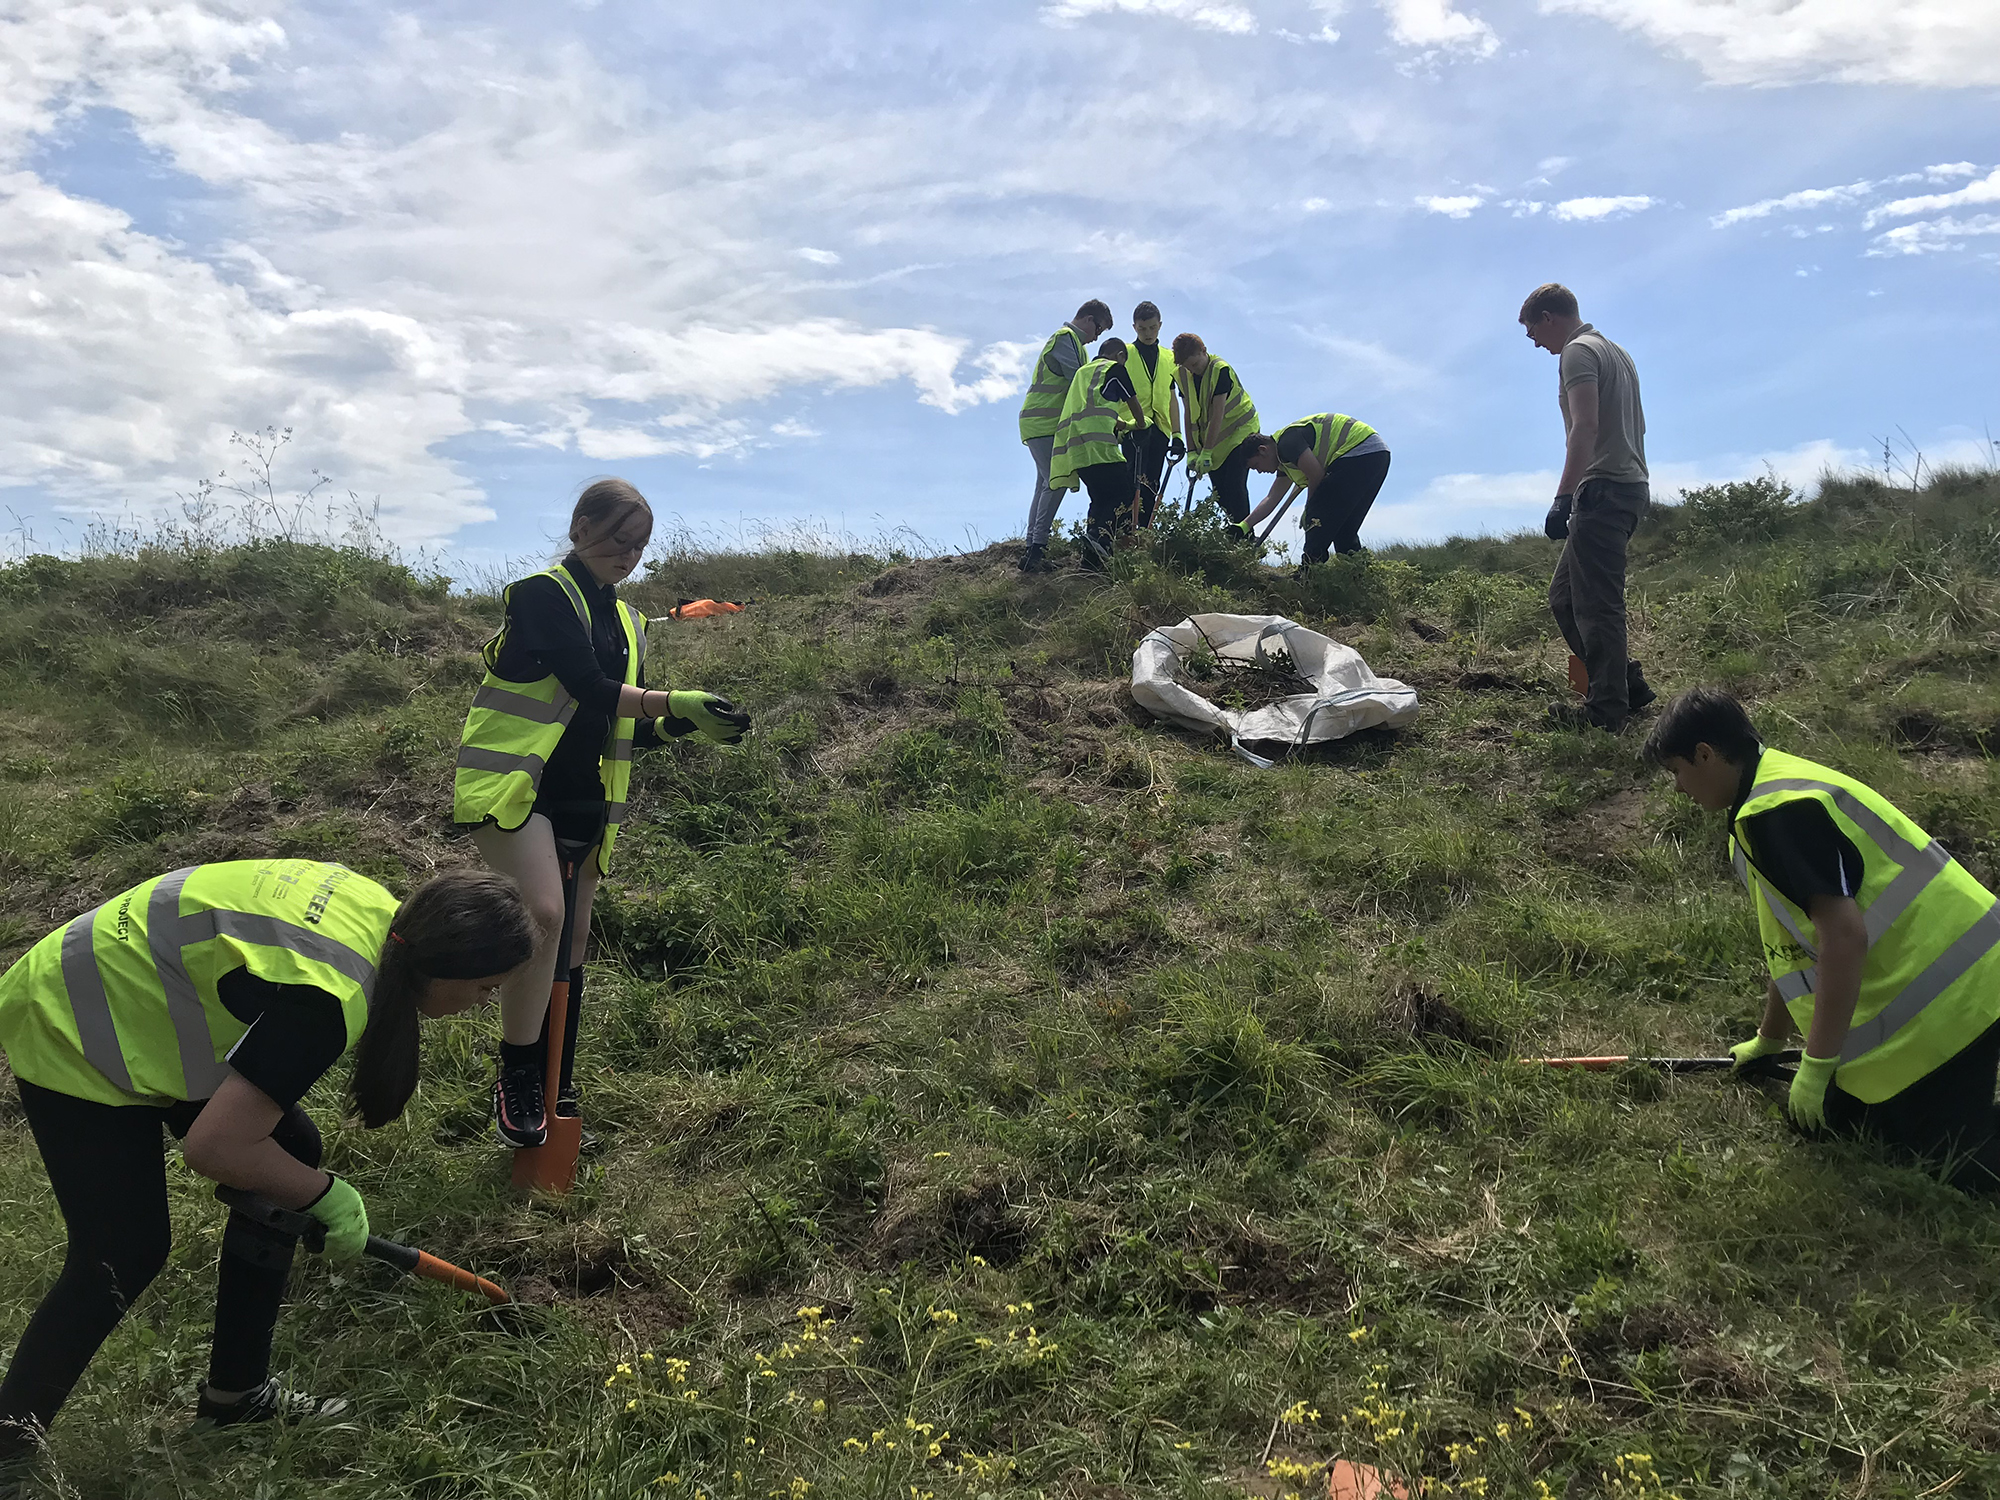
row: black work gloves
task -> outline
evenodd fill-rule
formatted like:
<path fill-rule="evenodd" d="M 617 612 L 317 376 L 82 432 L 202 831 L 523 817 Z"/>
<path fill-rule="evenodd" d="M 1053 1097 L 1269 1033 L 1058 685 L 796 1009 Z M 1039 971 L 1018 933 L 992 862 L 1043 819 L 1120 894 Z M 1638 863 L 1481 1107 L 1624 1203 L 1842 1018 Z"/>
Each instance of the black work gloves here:
<path fill-rule="evenodd" d="M 1561 541 L 1567 539 L 1573 504 L 1573 495 L 1559 495 L 1555 499 L 1547 515 L 1544 525 L 1545 535 L 1552 540 Z"/>
<path fill-rule="evenodd" d="M 1178 433 L 1171 438 L 1168 450 L 1168 457 L 1170 461 L 1177 461 L 1185 457 L 1187 449 L 1184 440 Z"/>

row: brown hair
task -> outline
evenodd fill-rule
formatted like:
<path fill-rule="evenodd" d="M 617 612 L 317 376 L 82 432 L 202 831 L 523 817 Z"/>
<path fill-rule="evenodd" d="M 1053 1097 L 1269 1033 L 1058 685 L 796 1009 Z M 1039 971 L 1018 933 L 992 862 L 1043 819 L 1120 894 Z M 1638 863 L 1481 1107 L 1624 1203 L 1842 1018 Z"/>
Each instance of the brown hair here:
<path fill-rule="evenodd" d="M 1091 318 L 1103 328 L 1108 329 L 1116 325 L 1107 303 L 1099 299 L 1091 299 L 1080 306 L 1072 321 L 1079 321 L 1087 317 Z"/>
<path fill-rule="evenodd" d="M 1105 339 L 1099 346 L 1096 358 L 1118 362 L 1123 362 L 1127 354 L 1127 346 L 1123 340 L 1114 337 Z"/>
<path fill-rule="evenodd" d="M 593 481 L 582 490 L 575 503 L 569 527 L 569 536 L 574 542 L 580 526 L 596 537 L 608 536 L 635 513 L 645 513 L 650 528 L 652 513 L 649 503 L 635 486 L 620 478 L 608 477 Z"/>
<path fill-rule="evenodd" d="M 1545 316 L 1576 317 L 1579 313 L 1579 305 L 1574 293 L 1561 284 L 1552 282 L 1537 287 L 1522 304 L 1518 318 L 1520 325 L 1530 326 Z"/>
<path fill-rule="evenodd" d="M 416 1087 L 419 1071 L 419 1004 L 432 978 L 473 979 L 505 974 L 529 959 L 538 931 L 512 878 L 488 869 L 461 869 L 442 873 L 422 886 L 399 906 L 378 956 L 365 1027 L 357 1043 L 349 1093 L 366 1128 L 379 1128 L 399 1117 Z"/>
<path fill-rule="evenodd" d="M 1134 323 L 1149 319 L 1158 319 L 1162 316 L 1156 305 L 1149 299 L 1138 304 L 1132 315 Z"/>
<path fill-rule="evenodd" d="M 1197 335 L 1185 332 L 1176 336 L 1172 342 L 1171 351 L 1176 361 L 1182 361 L 1193 355 L 1206 352 L 1205 342 Z"/>

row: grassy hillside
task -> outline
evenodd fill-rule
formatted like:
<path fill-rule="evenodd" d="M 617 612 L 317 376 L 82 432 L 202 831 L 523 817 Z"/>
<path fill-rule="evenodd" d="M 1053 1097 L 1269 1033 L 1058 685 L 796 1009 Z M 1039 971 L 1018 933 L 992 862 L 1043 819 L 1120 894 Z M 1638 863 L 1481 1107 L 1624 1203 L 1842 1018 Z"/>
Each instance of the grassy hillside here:
<path fill-rule="evenodd" d="M 1638 762 L 1638 739 L 1541 731 L 1564 664 L 1540 597 L 1556 548 L 1536 536 L 1387 551 L 1295 584 L 1185 523 L 1099 580 L 1072 570 L 1023 581 L 1004 546 L 963 558 L 668 555 L 634 592 L 649 609 L 710 591 L 758 602 L 730 620 L 655 626 L 652 657 L 675 682 L 730 692 L 758 715 L 742 750 L 675 746 L 643 760 L 596 940 L 579 1073 L 603 1150 L 567 1201 L 516 1200 L 486 1117 L 496 1026 L 488 1015 L 432 1029 L 423 1089 L 404 1121 L 374 1134 L 338 1125 L 337 1079 L 308 1101 L 380 1226 L 503 1279 L 527 1305 L 505 1319 L 382 1271 L 307 1264 L 279 1334 L 279 1368 L 302 1386 L 355 1398 L 354 1419 L 327 1429 L 191 1436 L 222 1215 L 196 1179 L 174 1172 L 174 1259 L 83 1380 L 30 1493 L 73 1496 L 932 1497 L 1303 1494 L 1335 1453 L 1425 1475 L 1435 1496 L 1892 1496 L 2000 1493 L 2000 1213 L 1858 1149 L 1799 1143 L 1758 1087 L 1645 1073 L 1556 1077 L 1509 1060 L 1552 1051 L 1713 1051 L 1749 1032 L 1762 994 L 1753 921 L 1722 859 L 1722 832 Z M 111 890 L 182 863 L 277 853 L 341 859 L 396 886 L 471 853 L 449 824 L 450 756 L 496 605 L 362 552 L 270 543 L 0 569 L 0 960 Z M 2000 790 L 1986 749 L 2000 729 L 2000 481 L 1949 474 L 1921 493 L 1839 482 L 1803 507 L 1751 484 L 1658 512 L 1634 548 L 1635 647 L 1663 692 L 1710 680 L 1743 692 L 1772 740 L 1877 784 L 1989 882 L 2000 879 Z M 1412 730 L 1361 736 L 1268 773 L 1138 718 L 1121 686 L 1138 635 L 1201 607 L 1281 612 L 1336 633 L 1424 695 Z M 61 1224 L 10 1090 L 0 1124 L 0 1340 L 12 1341 L 61 1259 Z"/>

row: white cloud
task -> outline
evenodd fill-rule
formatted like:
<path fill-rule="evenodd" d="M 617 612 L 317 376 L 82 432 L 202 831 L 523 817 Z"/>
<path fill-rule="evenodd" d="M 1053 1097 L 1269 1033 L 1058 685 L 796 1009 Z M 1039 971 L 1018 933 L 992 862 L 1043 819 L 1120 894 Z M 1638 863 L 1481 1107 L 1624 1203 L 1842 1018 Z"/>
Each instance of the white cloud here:
<path fill-rule="evenodd" d="M 1457 473 L 1438 476 L 1414 496 L 1375 506 L 1368 525 L 1371 538 L 1432 540 L 1450 535 L 1502 534 L 1525 529 L 1539 530 L 1560 477 L 1558 469 L 1496 473 Z M 1676 503 L 1680 489 L 1747 478 L 1772 471 L 1801 492 L 1810 491 L 1823 471 L 1867 468 L 1872 460 L 1867 450 L 1842 446 L 1827 438 L 1783 450 L 1759 454 L 1720 454 L 1697 460 L 1657 461 L 1652 464 L 1651 491 L 1657 502 Z M 1948 462 L 1970 443 L 1941 444 L 1937 462 Z M 1560 445 L 1560 429 L 1553 438 Z"/>
<path fill-rule="evenodd" d="M 1405 355 L 1380 343 L 1317 330 L 1304 331 L 1304 337 L 1314 344 L 1329 351 L 1334 357 L 1332 364 L 1335 378 L 1355 384 L 1365 383 L 1372 389 L 1395 391 L 1415 388 L 1435 381 L 1434 371 Z"/>
<path fill-rule="evenodd" d="M 1595 222 L 1645 211 L 1656 203 L 1655 199 L 1642 195 L 1583 197 L 1566 200 L 1555 204 L 1551 212 L 1555 219 L 1567 222 Z"/>
<path fill-rule="evenodd" d="M 840 264 L 842 259 L 840 254 L 831 250 L 809 247 L 801 247 L 795 252 L 799 257 L 815 264 L 829 266 Z"/>
<path fill-rule="evenodd" d="M 1968 219 L 1947 217 L 1899 226 L 1877 236 L 1874 246 L 1865 253 L 1869 256 L 1919 255 L 1964 249 L 1967 238 L 2000 235 L 2000 215 L 1978 215 Z"/>
<path fill-rule="evenodd" d="M 1501 206 L 1510 209 L 1514 218 L 1531 217 L 1542 213 L 1548 204 L 1538 200 L 1520 199 L 1502 200 Z"/>
<path fill-rule="evenodd" d="M 1450 0 L 1380 0 L 1393 40 L 1407 47 L 1448 52 L 1479 58 L 1492 56 L 1500 42 L 1489 24 L 1475 15 L 1455 9 Z"/>
<path fill-rule="evenodd" d="M 1774 213 L 1855 202 L 1874 191 L 1877 184 L 1866 180 L 1835 187 L 1801 190 L 1727 210 L 1711 218 L 1711 223 L 1716 229 L 1766 217 Z"/>
<path fill-rule="evenodd" d="M 1041 15 L 1051 24 L 1069 27 L 1088 17 L 1103 14 L 1150 15 L 1183 22 L 1204 29 L 1237 35 L 1251 35 L 1258 31 L 1257 17 L 1246 7 L 1221 0 L 1056 0 L 1042 8 Z"/>
<path fill-rule="evenodd" d="M 1415 202 L 1432 213 L 1460 220 L 1466 219 L 1485 202 L 1484 198 L 1476 195 L 1418 197 Z"/>
<path fill-rule="evenodd" d="M 1541 0 L 1542 10 L 1596 16 L 1644 36 L 1655 45 L 1695 62 L 1712 81 L 1729 84 L 1773 85 L 1825 80 L 1934 86 L 1989 86 L 2000 82 L 2000 8 L 1986 0 L 1810 0 Z"/>
<path fill-rule="evenodd" d="M 1951 192 L 1912 196 L 1892 201 L 1870 212 L 1864 221 L 1864 227 L 1872 229 L 1885 220 L 1927 214 L 1972 205 L 2000 203 L 2000 169 L 1996 169 L 1984 178 Z"/>

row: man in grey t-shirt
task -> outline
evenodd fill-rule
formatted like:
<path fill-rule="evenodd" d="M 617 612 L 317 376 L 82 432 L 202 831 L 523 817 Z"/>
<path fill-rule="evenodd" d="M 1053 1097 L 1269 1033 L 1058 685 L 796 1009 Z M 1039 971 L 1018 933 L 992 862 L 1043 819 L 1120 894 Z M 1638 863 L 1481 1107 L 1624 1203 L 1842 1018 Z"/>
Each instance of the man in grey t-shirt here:
<path fill-rule="evenodd" d="M 1545 526 L 1548 537 L 1566 542 L 1550 585 L 1550 608 L 1571 651 L 1586 664 L 1590 686 L 1583 705 L 1551 704 L 1548 717 L 1562 727 L 1621 730 L 1630 714 L 1655 699 L 1638 663 L 1627 656 L 1625 573 L 1628 541 L 1649 507 L 1649 485 L 1644 453 L 1645 425 L 1636 370 L 1627 352 L 1581 320 L 1575 294 L 1553 282 L 1533 291 L 1518 316 L 1531 342 L 1559 358 L 1559 402 L 1566 430 L 1565 463 Z"/>

